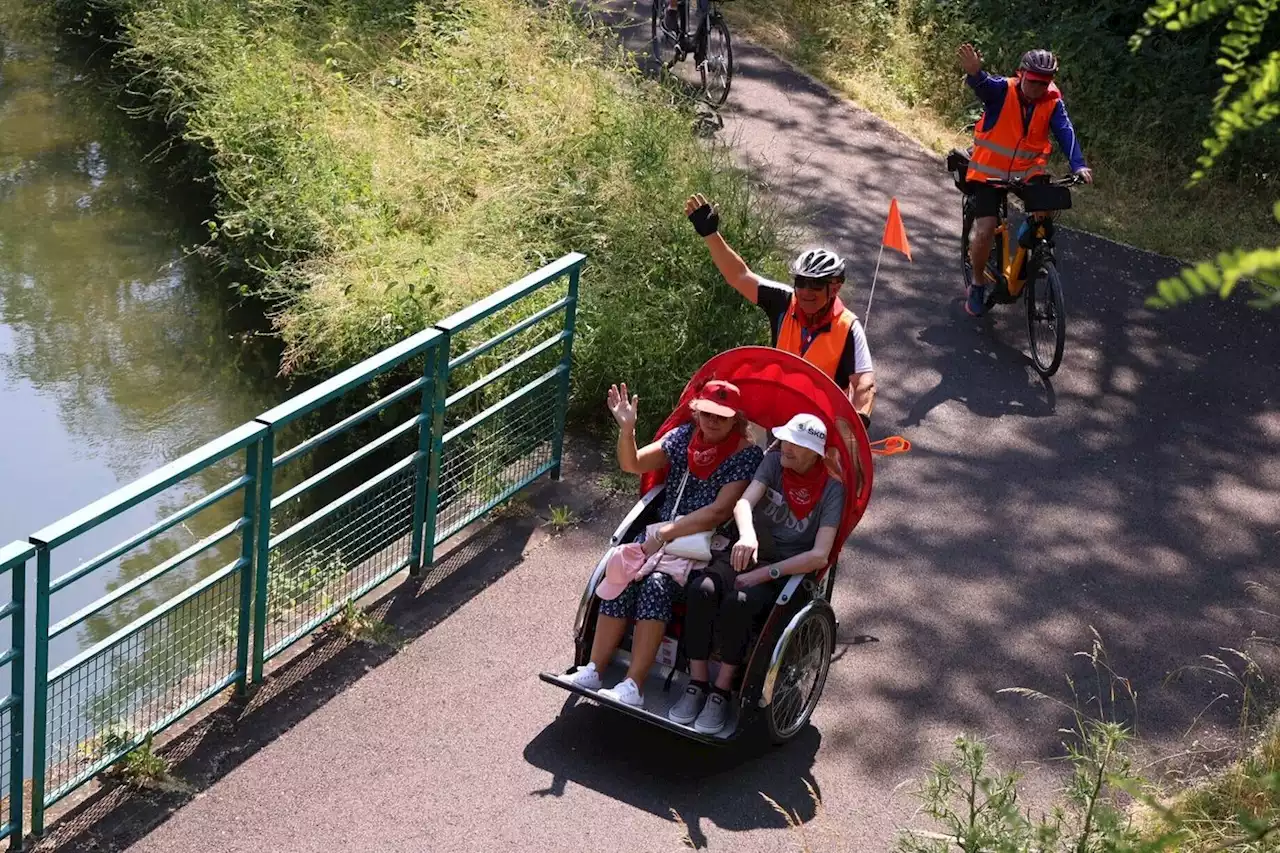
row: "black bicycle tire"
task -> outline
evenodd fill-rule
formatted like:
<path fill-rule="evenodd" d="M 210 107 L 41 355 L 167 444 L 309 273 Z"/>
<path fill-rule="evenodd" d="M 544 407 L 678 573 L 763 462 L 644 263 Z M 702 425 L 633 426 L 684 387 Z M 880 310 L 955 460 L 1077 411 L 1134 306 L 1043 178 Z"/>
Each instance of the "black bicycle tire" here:
<path fill-rule="evenodd" d="M 702 89 L 708 103 L 714 107 L 722 106 L 727 100 L 731 87 L 733 76 L 733 55 L 731 37 L 727 22 L 718 10 L 713 10 L 708 13 L 706 31 L 704 35 L 705 44 L 709 49 L 711 29 L 718 27 L 721 31 L 724 39 L 726 55 L 725 84 L 723 92 L 718 100 L 712 99 L 708 87 L 708 76 L 706 72 L 704 55 L 704 64 L 699 67 Z"/>
<path fill-rule="evenodd" d="M 1032 360 L 1036 369 L 1043 377 L 1048 378 L 1054 375 L 1060 367 L 1065 348 L 1067 317 L 1061 277 L 1054 260 L 1046 258 L 1033 268 L 1034 275 L 1028 276 L 1026 286 L 1029 291 L 1026 295 L 1028 332 Z M 1047 366 L 1041 359 L 1037 342 L 1038 336 L 1036 283 L 1041 273 L 1044 273 L 1048 290 L 1046 304 L 1051 303 L 1057 321 L 1054 327 L 1054 342 L 1053 355 Z"/>

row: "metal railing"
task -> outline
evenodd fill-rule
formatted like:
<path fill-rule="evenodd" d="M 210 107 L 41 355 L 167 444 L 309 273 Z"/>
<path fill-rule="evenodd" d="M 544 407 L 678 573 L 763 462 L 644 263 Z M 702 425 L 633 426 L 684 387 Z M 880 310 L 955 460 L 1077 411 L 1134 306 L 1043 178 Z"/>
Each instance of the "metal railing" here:
<path fill-rule="evenodd" d="M 0 801 L 7 799 L 8 804 L 0 837 L 14 839 L 12 846 L 20 846 L 24 819 L 24 763 L 24 679 L 26 660 L 24 652 L 26 569 L 29 560 L 36 555 L 36 548 L 26 543 L 13 543 L 0 549 L 0 578 L 7 578 L 10 588 L 7 602 L 0 610 L 0 621 L 10 620 L 9 647 L 0 657 L 0 662 L 9 668 L 9 692 L 0 703 Z"/>
<path fill-rule="evenodd" d="M 9 797 L 8 821 L 0 831 L 14 849 L 22 846 L 24 766 L 29 762 L 31 833 L 44 835 L 45 810 L 211 699 L 232 689 L 240 695 L 262 679 L 265 664 L 403 569 L 417 576 L 432 566 L 437 546 L 546 473 L 559 478 L 580 273 L 586 257 L 573 253 L 318 385 L 18 543 L 0 549 L 0 578 L 11 578 L 10 600 L 0 611 L 11 623 L 11 646 L 0 658 L 10 669 L 10 693 L 0 707 L 0 790 Z M 25 698 L 26 565 L 36 559 L 30 698 Z M 125 535 L 103 551 L 92 543 L 116 528 Z M 58 557 L 97 553 L 62 572 Z M 30 747 L 24 745 L 23 719 L 31 707 Z M 149 510 L 156 521 L 127 523 Z M 51 649 L 63 651 L 65 659 L 51 663 Z"/>

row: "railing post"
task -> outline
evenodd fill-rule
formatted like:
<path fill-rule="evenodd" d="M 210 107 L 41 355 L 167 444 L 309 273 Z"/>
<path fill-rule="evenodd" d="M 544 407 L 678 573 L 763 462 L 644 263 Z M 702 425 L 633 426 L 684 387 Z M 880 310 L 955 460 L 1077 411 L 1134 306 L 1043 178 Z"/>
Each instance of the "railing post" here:
<path fill-rule="evenodd" d="M 423 544 L 426 515 L 430 461 L 433 434 L 434 392 L 439 347 L 434 347 L 423 354 L 422 379 L 423 383 L 418 415 L 418 444 L 414 466 L 414 497 L 410 552 L 409 577 L 421 577 L 425 565 Z"/>
<path fill-rule="evenodd" d="M 9 760 L 10 764 L 9 784 L 9 822 L 12 827 L 9 848 L 12 852 L 23 850 L 24 822 L 23 794 L 25 743 L 25 685 L 24 672 L 28 660 L 25 652 L 26 602 L 26 569 L 27 559 L 23 559 L 12 568 L 10 576 L 11 584 L 11 599 L 18 608 L 11 614 L 11 647 L 16 653 L 10 664 L 11 670 L 10 692 L 18 701 L 9 711 L 11 715 Z"/>
<path fill-rule="evenodd" d="M 270 551 L 274 461 L 274 426 L 267 425 L 267 430 L 260 439 L 260 461 L 258 482 L 259 488 L 256 507 L 257 518 L 254 542 L 256 552 L 254 560 L 254 601 L 252 625 L 253 637 L 251 683 L 258 684 L 262 680 L 265 657 Z"/>
<path fill-rule="evenodd" d="M 49 548 L 45 544 L 32 542 L 38 546 L 37 559 L 37 579 L 35 597 L 36 619 L 34 638 L 32 762 L 33 781 L 32 788 L 31 817 L 32 835 L 38 839 L 44 836 L 44 823 L 46 772 L 46 760 L 48 733 L 47 719 L 48 683 L 48 637 L 50 606 L 51 561 Z"/>
<path fill-rule="evenodd" d="M 431 565 L 434 560 L 438 512 L 440 477 L 442 468 L 444 424 L 449 380 L 449 366 L 452 336 L 448 331 L 442 330 L 442 336 L 434 350 L 434 359 L 429 355 L 427 361 L 432 374 L 428 389 L 424 388 L 424 408 L 430 406 L 430 423 L 425 482 L 423 532 L 423 558 L 421 564 L 423 568 Z M 429 389 L 430 393 L 429 401 L 426 395 Z"/>
<path fill-rule="evenodd" d="M 260 438 L 245 448 L 245 472 L 249 482 L 244 486 L 243 509 L 243 518 L 240 583 L 240 600 L 238 614 L 236 667 L 238 675 L 236 683 L 236 695 L 242 697 L 246 695 L 249 683 L 250 669 L 249 657 L 253 607 L 253 593 L 256 561 L 255 561 L 259 519 L 256 511 L 259 485 L 260 461 L 262 442 Z"/>
<path fill-rule="evenodd" d="M 556 407 L 550 476 L 553 481 L 560 480 L 564 436 L 570 387 L 570 374 L 572 362 L 572 350 L 576 321 L 576 308 L 578 297 L 581 262 L 570 269 L 569 274 L 569 282 L 565 313 L 564 330 L 565 334 L 560 365 L 562 372 L 560 376 L 558 396 Z"/>

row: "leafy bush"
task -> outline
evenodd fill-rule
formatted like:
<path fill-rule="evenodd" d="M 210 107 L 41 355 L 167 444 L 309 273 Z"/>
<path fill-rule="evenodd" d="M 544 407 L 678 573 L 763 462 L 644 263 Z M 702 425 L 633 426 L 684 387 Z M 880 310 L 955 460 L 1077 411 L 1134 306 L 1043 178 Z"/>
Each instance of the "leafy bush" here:
<path fill-rule="evenodd" d="M 587 253 L 574 366 L 574 409 L 595 423 L 609 382 L 627 380 L 646 398 L 642 429 L 653 429 L 693 371 L 717 350 L 762 339 L 765 323 L 721 281 L 683 213 L 683 199 L 696 190 L 715 194 L 739 250 L 767 268 L 781 260 L 772 216 L 722 150 L 710 150 L 694 137 L 694 112 L 680 95 L 643 80 L 628 58 L 604 52 L 564 0 L 535 7 L 501 1 L 332 0 L 303 4 L 285 0 L 55 0 L 62 17 L 85 34 L 122 45 L 114 58 L 138 116 L 163 124 L 194 153 L 188 172 L 211 185 L 214 209 L 207 252 L 246 272 L 242 287 L 264 296 L 286 346 L 283 373 L 327 372 L 355 362 L 571 250 Z"/>

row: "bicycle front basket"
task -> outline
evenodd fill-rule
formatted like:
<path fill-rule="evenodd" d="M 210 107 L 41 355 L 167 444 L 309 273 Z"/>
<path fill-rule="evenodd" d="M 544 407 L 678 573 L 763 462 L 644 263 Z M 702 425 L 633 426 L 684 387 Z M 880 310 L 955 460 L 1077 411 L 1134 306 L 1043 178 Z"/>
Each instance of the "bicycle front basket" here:
<path fill-rule="evenodd" d="M 1023 204 L 1024 208 L 1028 213 L 1057 211 L 1070 209 L 1072 205 L 1071 194 L 1069 188 L 1062 186 L 1056 186 L 1045 183 L 1031 183 L 1020 189 L 1017 193 Z"/>

